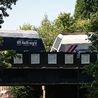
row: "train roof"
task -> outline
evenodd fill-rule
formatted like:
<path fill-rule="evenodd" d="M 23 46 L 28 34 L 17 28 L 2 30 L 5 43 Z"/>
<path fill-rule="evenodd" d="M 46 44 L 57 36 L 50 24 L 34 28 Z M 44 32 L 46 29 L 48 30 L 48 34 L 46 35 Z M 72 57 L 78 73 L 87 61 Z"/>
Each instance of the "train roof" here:
<path fill-rule="evenodd" d="M 39 38 L 39 33 L 35 31 L 31 30 L 25 30 L 27 31 L 23 30 L 0 30 L 0 37 L 7 37 L 20 38 Z"/>
<path fill-rule="evenodd" d="M 62 39 L 62 42 L 60 43 L 65 44 L 79 44 L 77 43 L 81 44 L 86 43 L 91 43 L 91 41 L 89 40 L 87 35 L 86 34 L 82 35 L 84 34 L 80 35 L 65 35 L 59 34 L 58 37 Z"/>

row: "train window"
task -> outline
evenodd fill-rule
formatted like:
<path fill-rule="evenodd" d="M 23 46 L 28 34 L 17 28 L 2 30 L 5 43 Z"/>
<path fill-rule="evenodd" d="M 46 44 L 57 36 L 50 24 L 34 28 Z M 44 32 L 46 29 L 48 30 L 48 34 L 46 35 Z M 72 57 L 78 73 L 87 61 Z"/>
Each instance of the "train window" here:
<path fill-rule="evenodd" d="M 31 54 L 31 64 L 40 64 L 40 54 Z"/>
<path fill-rule="evenodd" d="M 65 64 L 73 64 L 74 62 L 74 58 L 73 54 L 65 54 Z"/>
<path fill-rule="evenodd" d="M 14 64 L 23 64 L 23 54 L 16 54 L 16 56 L 14 58 Z"/>
<path fill-rule="evenodd" d="M 48 54 L 48 64 L 57 64 L 57 54 Z"/>

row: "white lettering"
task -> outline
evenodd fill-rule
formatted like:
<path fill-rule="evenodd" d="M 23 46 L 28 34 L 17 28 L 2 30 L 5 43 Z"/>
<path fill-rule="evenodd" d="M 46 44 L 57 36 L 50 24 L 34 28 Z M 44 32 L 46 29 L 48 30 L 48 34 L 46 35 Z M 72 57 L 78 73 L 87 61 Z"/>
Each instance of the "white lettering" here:
<path fill-rule="evenodd" d="M 37 40 L 34 41 L 30 40 L 24 40 L 26 41 L 22 40 L 18 40 L 17 42 L 17 46 L 37 46 Z"/>

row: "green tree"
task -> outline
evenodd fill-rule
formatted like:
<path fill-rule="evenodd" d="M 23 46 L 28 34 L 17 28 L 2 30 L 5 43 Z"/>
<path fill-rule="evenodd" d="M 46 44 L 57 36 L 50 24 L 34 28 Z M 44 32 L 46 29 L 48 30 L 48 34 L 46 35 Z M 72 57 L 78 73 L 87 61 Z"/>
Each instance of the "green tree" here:
<path fill-rule="evenodd" d="M 92 43 L 91 49 L 94 51 L 98 51 L 98 12 L 96 13 L 91 15 L 91 16 L 88 27 L 88 31 L 89 31 L 93 32 L 92 37 L 90 39 Z"/>
<path fill-rule="evenodd" d="M 96 14 L 92 14 L 89 21 L 88 30 L 92 32 L 98 32 L 98 12 L 94 13 Z"/>
<path fill-rule="evenodd" d="M 12 64 L 10 62 L 12 57 L 15 56 L 15 51 L 11 50 L 5 51 L 7 50 L 3 51 L 0 51 L 0 67 L 3 68 L 11 68 L 12 66 Z"/>
<path fill-rule="evenodd" d="M 14 98 L 40 98 L 41 94 L 40 96 L 41 92 L 41 88 L 38 87 L 40 86 L 14 86 L 10 88 L 11 93 L 12 91 L 13 97 Z"/>
<path fill-rule="evenodd" d="M 88 32 L 89 31 L 88 28 L 90 24 L 90 20 L 88 19 L 79 19 L 75 20 L 75 21 L 73 25 L 74 29 L 75 27 L 74 31 L 77 32 L 82 32 L 80 33 L 84 32 Z"/>
<path fill-rule="evenodd" d="M 81 18 L 82 19 L 86 19 L 84 18 L 90 19 L 91 14 L 96 14 L 94 13 L 98 12 L 98 0 L 77 0 L 76 3 L 74 15 L 76 19 Z"/>
<path fill-rule="evenodd" d="M 1 10 L 0 17 L 0 24 L 1 24 L 4 22 L 3 17 L 8 17 L 10 15 L 7 13 L 7 9 L 12 9 L 11 5 L 12 6 L 13 3 L 15 5 L 17 0 L 0 0 L 0 12 Z M 0 26 L 1 28 L 1 25 Z"/>
<path fill-rule="evenodd" d="M 73 28 L 74 21 L 73 17 L 71 17 L 69 13 L 67 13 L 63 12 L 65 13 L 60 13 L 57 18 L 58 19 L 55 19 L 54 23 L 54 27 L 59 31 L 61 31 L 58 33 L 63 33 L 61 32 L 65 33 L 68 32 L 66 33 L 70 32 L 74 32 L 74 26 Z"/>
<path fill-rule="evenodd" d="M 46 14 L 42 21 L 40 26 L 38 28 L 38 32 L 39 32 L 42 39 L 45 45 L 47 51 L 49 51 L 50 48 L 56 35 L 55 34 L 54 28 L 52 24 L 49 20 L 47 15 Z"/>
<path fill-rule="evenodd" d="M 32 30 L 33 29 L 31 24 L 22 24 L 24 25 L 19 27 L 21 31 L 22 30 Z"/>

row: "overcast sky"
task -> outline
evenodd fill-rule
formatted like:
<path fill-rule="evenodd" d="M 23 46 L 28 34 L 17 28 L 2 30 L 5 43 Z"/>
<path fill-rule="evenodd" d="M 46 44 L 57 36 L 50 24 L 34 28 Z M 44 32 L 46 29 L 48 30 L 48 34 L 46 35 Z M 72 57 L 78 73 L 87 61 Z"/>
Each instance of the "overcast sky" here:
<path fill-rule="evenodd" d="M 2 29 L 19 29 L 19 26 L 25 24 L 23 23 L 28 23 L 35 26 L 39 26 L 41 21 L 46 13 L 46 15 L 48 15 L 49 20 L 52 21 L 57 18 L 58 14 L 61 12 L 71 13 L 72 16 L 73 14 L 76 2 L 76 0 L 18 0 L 18 2 L 16 3 L 17 4 L 12 6 L 12 10 L 8 10 L 8 12 L 10 16 L 6 18 L 4 18 L 4 22 L 5 21 L 3 25 L 2 24 Z"/>

